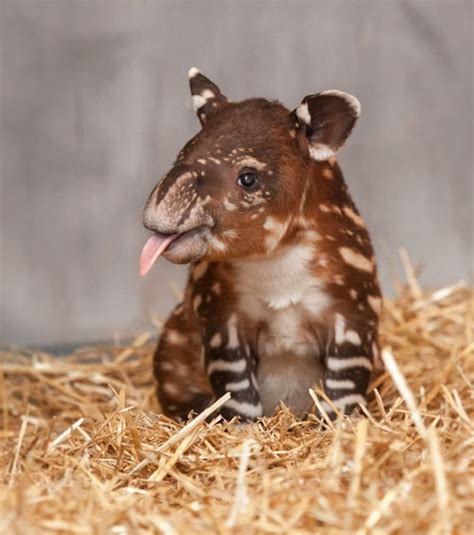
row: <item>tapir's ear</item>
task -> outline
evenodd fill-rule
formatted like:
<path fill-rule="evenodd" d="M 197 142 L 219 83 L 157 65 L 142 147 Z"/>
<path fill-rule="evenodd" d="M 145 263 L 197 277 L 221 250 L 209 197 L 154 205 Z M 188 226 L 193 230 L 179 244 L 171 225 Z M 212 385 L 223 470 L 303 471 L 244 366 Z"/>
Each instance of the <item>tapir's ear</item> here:
<path fill-rule="evenodd" d="M 188 74 L 193 103 L 194 108 L 201 123 L 204 124 L 212 114 L 222 109 L 228 102 L 227 98 L 223 95 L 218 87 L 197 69 L 193 67 L 190 69 Z"/>
<path fill-rule="evenodd" d="M 292 113 L 295 120 L 305 132 L 308 139 L 310 155 L 316 160 L 325 160 L 335 155 L 348 138 L 360 114 L 361 109 L 359 101 L 353 95 L 337 90 L 327 90 L 314 95 L 306 96 L 298 107 Z"/>

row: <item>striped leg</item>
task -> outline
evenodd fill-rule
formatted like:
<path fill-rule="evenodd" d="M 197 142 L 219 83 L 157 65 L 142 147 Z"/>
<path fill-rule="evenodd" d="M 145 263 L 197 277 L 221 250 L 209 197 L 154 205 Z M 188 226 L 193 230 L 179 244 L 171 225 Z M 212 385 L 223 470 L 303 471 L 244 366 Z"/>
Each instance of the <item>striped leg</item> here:
<path fill-rule="evenodd" d="M 204 369 L 203 352 L 199 327 L 192 316 L 179 304 L 168 319 L 163 328 L 154 357 L 154 373 L 157 380 L 157 394 L 162 409 L 165 414 L 175 419 L 186 419 L 190 411 L 198 413 L 205 409 L 211 401 L 212 397 L 211 389 Z"/>
<path fill-rule="evenodd" d="M 345 414 L 349 414 L 360 404 L 366 406 L 366 394 L 370 379 L 374 355 L 377 351 L 376 338 L 376 333 L 373 326 L 363 325 L 347 325 L 345 320 L 340 314 L 336 314 L 335 323 L 335 336 L 327 349 L 326 366 L 323 384 L 325 392 L 335 407 Z M 330 404 L 324 401 L 323 406 L 330 417 L 335 418 L 335 413 Z"/>
<path fill-rule="evenodd" d="M 217 398 L 228 392 L 233 396 L 221 409 L 221 413 L 228 421 L 237 415 L 243 420 L 253 420 L 261 416 L 263 412 L 254 371 L 255 367 L 255 361 L 249 349 L 239 337 L 237 326 L 237 316 L 233 314 L 222 329 L 216 330 L 209 329 L 204 343 L 206 354 L 206 369 L 214 393 Z"/>

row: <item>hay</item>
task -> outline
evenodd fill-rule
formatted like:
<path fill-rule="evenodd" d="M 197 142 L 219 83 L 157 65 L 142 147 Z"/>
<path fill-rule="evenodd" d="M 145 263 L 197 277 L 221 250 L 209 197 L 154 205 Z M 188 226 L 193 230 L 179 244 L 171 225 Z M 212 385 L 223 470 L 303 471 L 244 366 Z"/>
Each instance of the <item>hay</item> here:
<path fill-rule="evenodd" d="M 0 439 L 0 528 L 3 533 L 29 534 L 230 533 L 460 533 L 469 533 L 474 522 L 473 445 L 474 377 L 473 292 L 459 284 L 433 292 L 422 291 L 412 273 L 408 285 L 395 301 L 387 301 L 382 331 L 386 371 L 372 383 L 367 418 L 344 418 L 321 425 L 314 415 L 303 421 L 296 420 L 284 407 L 274 416 L 247 427 L 205 418 L 208 413 L 182 426 L 159 414 L 151 376 L 152 343 L 147 335 L 138 338 L 129 348 L 100 347 L 85 349 L 59 360 L 44 353 L 16 350 L 1 354 L 0 380 L 2 405 Z M 318 401 L 318 390 L 310 394 Z"/>

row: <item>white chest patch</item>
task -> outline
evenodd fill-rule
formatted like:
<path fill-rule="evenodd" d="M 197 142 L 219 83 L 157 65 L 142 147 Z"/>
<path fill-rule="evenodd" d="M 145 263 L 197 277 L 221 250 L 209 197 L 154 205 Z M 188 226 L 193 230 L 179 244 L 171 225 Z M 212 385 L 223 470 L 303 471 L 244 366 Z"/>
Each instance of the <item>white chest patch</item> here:
<path fill-rule="evenodd" d="M 321 287 L 321 282 L 311 273 L 310 262 L 314 260 L 314 245 L 300 245 L 288 248 L 284 251 L 262 259 L 237 263 L 237 288 L 242 298 L 240 304 L 242 311 L 254 317 L 256 311 L 252 311 L 252 307 L 248 307 L 246 301 L 247 297 L 255 298 L 266 309 L 280 310 L 292 305 L 300 305 L 313 314 L 317 314 L 327 307 L 329 301 L 328 297 Z"/>
<path fill-rule="evenodd" d="M 315 335 L 309 327 L 312 318 L 317 317 L 330 303 L 330 298 L 325 292 L 320 281 L 311 273 L 310 264 L 314 257 L 314 245 L 297 245 L 267 259 L 243 262 L 237 266 L 237 287 L 239 294 L 239 308 L 251 321 L 260 326 L 257 351 L 259 359 L 259 366 L 257 375 L 264 414 L 270 415 L 281 400 L 296 413 L 308 411 L 311 405 L 308 389 L 321 379 L 322 371 L 319 359 L 320 350 Z"/>

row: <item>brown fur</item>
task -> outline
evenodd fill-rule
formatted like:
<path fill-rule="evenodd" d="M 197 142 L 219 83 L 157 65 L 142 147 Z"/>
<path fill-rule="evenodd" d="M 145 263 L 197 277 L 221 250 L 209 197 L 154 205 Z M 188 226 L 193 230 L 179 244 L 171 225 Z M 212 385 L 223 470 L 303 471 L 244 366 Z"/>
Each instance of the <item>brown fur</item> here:
<path fill-rule="evenodd" d="M 339 382 L 352 383 L 359 398 L 364 396 L 370 364 L 378 355 L 378 325 L 380 294 L 371 239 L 351 198 L 337 162 L 333 157 L 317 162 L 313 156 L 338 151 L 355 124 L 353 97 L 326 94 L 307 97 L 293 114 L 279 103 L 257 98 L 230 104 L 210 81 L 200 74 L 191 77 L 191 88 L 200 106 L 196 109 L 204 128 L 184 146 L 173 167 L 152 192 L 145 211 L 145 225 L 155 232 L 179 233 L 183 239 L 163 253 L 170 261 L 193 263 L 183 301 L 166 322 L 154 360 L 159 400 L 166 414 L 184 418 L 191 409 L 198 411 L 228 388 L 242 387 L 232 395 L 237 400 L 223 415 L 253 417 L 271 409 L 261 407 L 257 382 L 264 384 L 271 399 L 281 390 L 281 399 L 302 411 L 306 376 L 313 372 L 314 379 L 322 382 L 334 403 L 348 394 L 347 386 L 326 387 Z M 258 190 L 248 191 L 237 185 L 237 176 L 247 170 L 258 175 Z M 338 363 L 354 357 L 367 360 L 348 368 L 337 372 Z M 340 409 L 349 412 L 358 403 L 350 398 Z M 281 302 L 273 303 L 271 288 L 273 280 Z M 249 280 L 255 276 L 263 277 L 261 282 Z M 311 110 L 311 122 L 303 120 Z M 259 375 L 259 366 L 269 371 Z M 267 377 L 280 367 L 274 378 Z M 236 370 L 245 361 L 245 370 Z M 221 366 L 235 367 L 232 372 Z"/>

